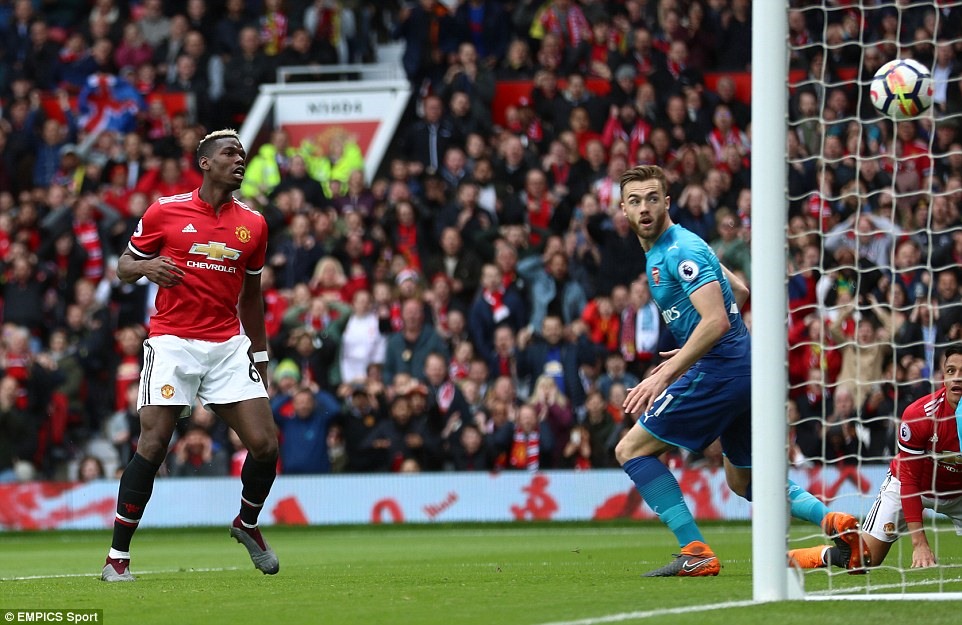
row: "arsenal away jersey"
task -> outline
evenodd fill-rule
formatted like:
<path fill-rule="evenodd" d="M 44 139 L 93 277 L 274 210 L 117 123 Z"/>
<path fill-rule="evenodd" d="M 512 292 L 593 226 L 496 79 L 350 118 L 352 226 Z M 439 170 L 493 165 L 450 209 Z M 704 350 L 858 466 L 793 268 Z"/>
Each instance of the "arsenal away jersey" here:
<path fill-rule="evenodd" d="M 246 274 L 258 275 L 264 266 L 268 234 L 265 220 L 261 214 L 233 198 L 216 213 L 214 207 L 199 198 L 198 189 L 190 193 L 160 198 L 147 209 L 130 240 L 128 247 L 135 256 L 144 259 L 167 256 L 186 273 L 178 286 L 160 288 L 156 300 L 156 314 L 150 319 L 149 336 L 167 335 L 217 342 L 224 341 L 240 333 L 237 303 Z"/>

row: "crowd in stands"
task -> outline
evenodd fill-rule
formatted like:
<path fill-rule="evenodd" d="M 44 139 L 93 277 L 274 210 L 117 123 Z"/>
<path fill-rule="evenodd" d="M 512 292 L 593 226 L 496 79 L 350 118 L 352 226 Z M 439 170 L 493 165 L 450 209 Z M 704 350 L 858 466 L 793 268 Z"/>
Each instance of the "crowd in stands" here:
<path fill-rule="evenodd" d="M 143 341 L 155 286 L 118 282 L 114 267 L 142 213 L 153 200 L 199 186 L 194 149 L 209 130 L 239 124 L 262 84 L 281 66 L 374 61 L 379 41 L 403 41 L 403 66 L 416 95 L 378 176 L 366 182 L 363 153 L 347 133 L 296 145 L 282 128 L 253 147 L 240 198 L 263 213 L 271 230 L 268 259 L 262 278 L 272 362 L 271 403 L 281 435 L 281 474 L 388 471 L 585 469 L 616 466 L 613 447 L 634 419 L 620 410 L 626 392 L 674 346 L 648 290 L 644 254 L 620 209 L 619 175 L 629 166 L 654 162 L 667 170 L 673 220 L 708 240 L 724 264 L 750 284 L 751 107 L 737 98 L 734 75 L 751 69 L 750 0 L 565 0 L 372 3 L 331 0 L 217 0 L 40 3 L 16 0 L 0 4 L 3 116 L 0 128 L 0 258 L 3 262 L 0 403 L 0 479 L 111 477 L 135 452 L 139 427 L 136 405 Z M 958 208 L 962 155 L 954 120 L 897 125 L 876 119 L 856 83 L 826 89 L 835 72 L 858 71 L 859 55 L 842 46 L 823 54 L 822 33 L 851 42 L 853 13 L 868 44 L 892 35 L 888 10 L 843 11 L 791 11 L 793 67 L 806 76 L 793 91 L 790 145 L 790 413 L 798 457 L 883 456 L 891 452 L 891 418 L 928 386 L 938 345 L 960 337 L 958 266 L 962 250 Z M 164 471 L 171 476 L 225 475 L 239 471 L 244 453 L 237 437 L 199 405 L 180 426 Z M 955 113 L 962 99 L 952 45 L 905 45 L 936 65 L 938 112 Z M 496 116 L 491 107 L 497 83 L 530 79 L 533 89 Z M 869 45 L 862 78 L 894 55 L 893 45 Z M 720 465 L 717 452 L 676 455 L 671 462 Z M 188 94 L 191 108 L 171 113 L 158 93 Z M 708 72 L 722 73 L 712 91 L 703 79 Z M 936 23 L 948 29 L 958 10 Z M 935 24 L 921 12 L 918 29 Z"/>

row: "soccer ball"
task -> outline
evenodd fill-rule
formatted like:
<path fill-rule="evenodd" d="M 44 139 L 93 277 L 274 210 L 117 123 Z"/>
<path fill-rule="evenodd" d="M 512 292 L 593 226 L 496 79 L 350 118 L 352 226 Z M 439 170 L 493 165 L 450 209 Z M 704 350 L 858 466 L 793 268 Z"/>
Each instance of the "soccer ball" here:
<path fill-rule="evenodd" d="M 872 104 L 882 113 L 896 120 L 901 120 L 913 118 L 923 113 L 931 106 L 933 95 L 933 83 L 930 71 L 918 62 L 910 59 L 896 59 L 885 64 L 876 72 L 871 84 L 870 93 Z"/>

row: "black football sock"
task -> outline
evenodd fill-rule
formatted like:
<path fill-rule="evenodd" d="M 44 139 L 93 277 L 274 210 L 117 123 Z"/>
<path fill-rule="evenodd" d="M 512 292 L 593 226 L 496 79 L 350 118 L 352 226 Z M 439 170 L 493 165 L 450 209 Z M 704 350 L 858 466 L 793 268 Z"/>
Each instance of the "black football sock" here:
<path fill-rule="evenodd" d="M 848 568 L 848 558 L 843 558 L 841 551 L 837 546 L 831 546 L 823 557 L 827 565 L 830 565 L 841 568 Z"/>
<path fill-rule="evenodd" d="M 265 462 L 257 461 L 249 453 L 242 468 L 241 477 L 243 486 L 241 499 L 240 518 L 242 522 L 250 526 L 256 525 L 258 521 L 258 516 L 269 493 L 276 476 L 276 460 Z"/>
<path fill-rule="evenodd" d="M 135 454 L 124 471 L 120 481 L 117 504 L 117 511 L 114 524 L 112 541 L 111 545 L 114 550 L 121 552 L 129 552 L 129 548 L 132 537 L 137 528 L 151 494 L 155 477 L 160 465 L 155 465 L 139 454 Z"/>

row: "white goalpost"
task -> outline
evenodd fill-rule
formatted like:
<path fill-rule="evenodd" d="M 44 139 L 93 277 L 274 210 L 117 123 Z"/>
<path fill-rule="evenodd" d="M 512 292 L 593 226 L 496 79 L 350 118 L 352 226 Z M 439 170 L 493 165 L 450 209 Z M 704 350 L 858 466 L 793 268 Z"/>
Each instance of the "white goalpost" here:
<path fill-rule="evenodd" d="M 962 0 L 934 0 L 918 3 L 824 0 L 820 3 L 764 0 L 752 4 L 752 227 L 753 509 L 752 542 L 753 600 L 962 600 L 962 538 L 945 518 L 926 511 L 925 530 L 939 564 L 929 569 L 911 569 L 912 544 L 907 534 L 895 541 L 883 565 L 857 576 L 833 567 L 803 571 L 787 568 L 787 549 L 831 544 L 817 527 L 791 523 L 785 484 L 790 476 L 833 509 L 848 512 L 863 520 L 870 511 L 894 453 L 897 424 L 905 405 L 941 387 L 938 356 L 945 345 L 962 341 L 962 335 L 939 334 L 930 322 L 919 336 L 877 332 L 870 339 L 858 338 L 853 330 L 861 319 L 871 319 L 875 329 L 920 309 L 939 310 L 942 300 L 935 277 L 946 268 L 962 272 L 962 235 L 958 253 L 944 261 L 944 246 L 954 230 L 962 231 L 962 75 Z M 932 71 L 941 44 L 957 48 L 955 72 L 937 75 L 961 109 L 931 110 L 911 123 L 919 134 L 908 152 L 908 129 L 870 116 L 866 88 L 875 67 L 891 59 L 933 54 L 920 60 Z M 822 389 L 820 414 L 806 417 L 823 438 L 820 448 L 799 462 L 786 405 L 790 395 L 804 394 L 807 382 Z M 803 305 L 790 300 L 788 279 L 819 275 L 817 294 L 804 304 L 823 329 L 790 345 L 788 339 Z M 789 368 L 791 350 L 801 347 L 815 354 L 817 362 L 802 381 Z M 928 273 L 911 295 L 922 304 L 899 303 L 897 281 L 911 272 Z M 855 395 L 854 412 L 838 417 L 830 397 Z M 808 129 L 812 153 L 789 146 L 787 135 L 800 136 L 802 125 Z M 798 240 L 817 250 L 812 266 L 798 267 Z M 876 372 L 862 356 L 881 345 L 886 365 Z M 922 251 L 916 258 L 896 257 L 896 247 L 908 238 Z M 815 93 L 817 112 L 798 110 L 799 90 Z M 815 184 L 790 187 L 791 170 L 810 172 Z M 867 397 L 881 388 L 888 402 L 870 414 Z M 798 34 L 799 14 L 820 29 L 807 38 Z M 845 352 L 855 364 L 843 375 L 831 359 Z M 848 99 L 848 109 L 839 109 L 831 100 L 842 91 Z M 951 143 L 939 136 L 941 127 L 957 128 Z M 843 432 L 846 446 L 833 445 L 828 434 Z M 865 65 L 868 52 L 883 59 L 876 65 Z M 833 175 L 845 168 L 846 181 L 837 185 Z M 839 253 L 839 239 L 854 257 Z M 868 32 L 884 16 L 884 28 Z M 949 211 L 951 225 L 944 224 L 943 209 Z M 919 171 L 926 161 L 934 174 Z"/>
<path fill-rule="evenodd" d="M 787 101 L 787 23 L 785 9 L 780 3 L 770 1 L 753 4 L 752 58 L 752 194 L 753 216 L 751 249 L 753 306 L 752 315 L 752 455 L 753 521 L 752 540 L 753 597 L 757 602 L 788 599 L 788 575 L 786 564 L 788 516 L 786 502 L 787 465 L 786 446 L 774 442 L 788 440 L 786 419 L 770 417 L 784 415 L 784 390 L 787 385 L 785 336 L 787 301 L 785 285 L 786 262 L 784 233 L 786 224 L 785 197 L 785 132 Z"/>

